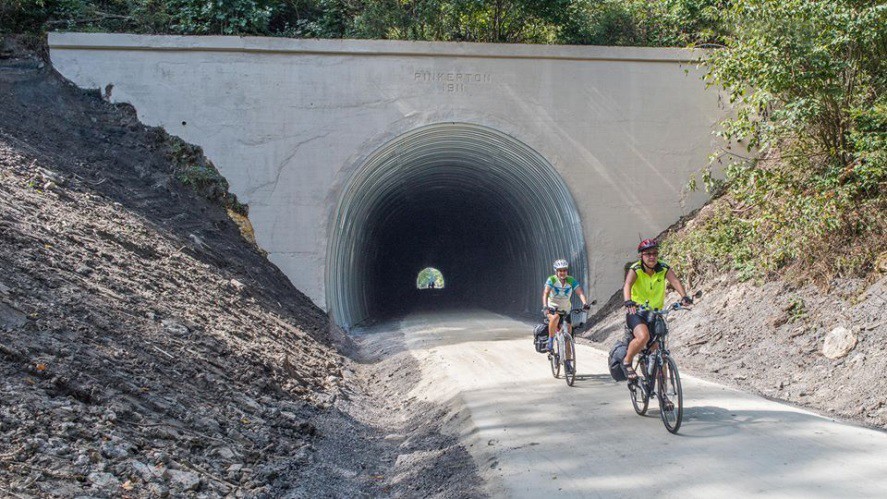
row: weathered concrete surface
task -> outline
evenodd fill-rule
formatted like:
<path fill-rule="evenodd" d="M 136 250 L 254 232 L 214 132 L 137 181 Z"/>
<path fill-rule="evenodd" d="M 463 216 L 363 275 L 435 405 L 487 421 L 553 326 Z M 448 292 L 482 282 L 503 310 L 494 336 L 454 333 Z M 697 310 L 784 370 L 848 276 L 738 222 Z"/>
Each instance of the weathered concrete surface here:
<path fill-rule="evenodd" d="M 297 286 L 321 306 L 327 306 L 328 254 L 342 195 L 351 178 L 379 148 L 406 133 L 426 125 L 453 122 L 484 126 L 509 136 L 541 155 L 570 188 L 587 246 L 587 268 L 573 270 L 599 300 L 609 295 L 620 282 L 622 262 L 631 257 L 639 235 L 655 234 L 704 201 L 704 194 L 684 191 L 689 176 L 704 165 L 715 141 L 710 132 L 722 113 L 717 93 L 705 90 L 700 71 L 693 62 L 700 54 L 678 49 L 536 46 L 331 40 L 300 40 L 224 37 L 187 37 L 52 33 L 49 39 L 53 64 L 65 76 L 84 88 L 100 88 L 113 102 L 129 102 L 136 107 L 141 120 L 202 146 L 242 200 L 249 204 L 258 242 Z M 539 255 L 534 260 L 549 262 L 560 255 Z M 524 307 L 535 307 L 536 297 Z"/>
<path fill-rule="evenodd" d="M 887 433 L 835 421 L 803 410 L 700 380 L 681 372 L 685 404 L 684 420 L 678 435 L 671 435 L 664 429 L 653 401 L 646 418 L 635 415 L 624 383 L 614 383 L 607 370 L 606 354 L 583 344 L 577 346 L 577 379 L 572 389 L 561 379 L 553 379 L 545 356 L 533 351 L 529 325 L 483 311 L 411 315 L 393 327 L 376 326 L 403 335 L 407 347 L 423 367 L 423 376 L 410 394 L 418 400 L 455 405 L 451 431 L 460 433 L 496 497 L 742 497 L 753 495 L 784 497 L 884 497 L 887 493 L 887 478 L 883 473 L 887 455 Z M 679 367 L 682 353 L 673 351 Z"/>

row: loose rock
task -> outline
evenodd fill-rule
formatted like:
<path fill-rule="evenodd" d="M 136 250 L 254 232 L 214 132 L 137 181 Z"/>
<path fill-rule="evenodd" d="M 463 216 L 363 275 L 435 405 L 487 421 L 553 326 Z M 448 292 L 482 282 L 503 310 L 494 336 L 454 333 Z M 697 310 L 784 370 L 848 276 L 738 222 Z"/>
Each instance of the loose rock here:
<path fill-rule="evenodd" d="M 841 358 L 847 355 L 857 344 L 857 339 L 855 334 L 849 329 L 842 327 L 837 327 L 828 333 L 825 338 L 822 349 L 823 356 L 833 360 Z"/>

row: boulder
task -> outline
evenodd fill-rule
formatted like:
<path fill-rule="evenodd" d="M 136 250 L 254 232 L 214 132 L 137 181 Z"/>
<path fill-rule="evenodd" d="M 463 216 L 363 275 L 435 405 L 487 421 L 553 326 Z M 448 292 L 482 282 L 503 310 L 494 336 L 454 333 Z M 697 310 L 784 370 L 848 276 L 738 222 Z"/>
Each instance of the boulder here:
<path fill-rule="evenodd" d="M 112 487 L 115 488 L 121 484 L 115 476 L 110 473 L 100 472 L 89 473 L 87 478 L 94 488 L 104 489 Z"/>
<path fill-rule="evenodd" d="M 189 491 L 196 490 L 200 484 L 200 479 L 198 475 L 192 472 L 169 469 L 168 474 L 170 484 L 173 488 L 185 491 Z"/>
<path fill-rule="evenodd" d="M 822 349 L 823 355 L 832 360 L 842 358 L 848 354 L 857 344 L 857 339 L 854 332 L 844 327 L 837 327 L 831 331 L 826 335 Z"/>

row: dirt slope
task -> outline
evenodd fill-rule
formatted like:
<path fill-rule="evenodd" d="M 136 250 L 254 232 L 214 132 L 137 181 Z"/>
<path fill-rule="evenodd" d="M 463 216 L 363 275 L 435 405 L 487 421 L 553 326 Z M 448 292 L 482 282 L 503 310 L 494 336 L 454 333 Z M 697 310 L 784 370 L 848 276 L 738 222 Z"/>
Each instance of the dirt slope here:
<path fill-rule="evenodd" d="M 176 143 L 160 130 L 142 127 L 132 110 L 104 102 L 97 93 L 77 90 L 37 58 L 0 59 L 0 407 L 0 496 L 186 497 L 465 496 L 477 485 L 474 464 L 453 439 L 441 435 L 433 408 L 403 412 L 406 402 L 397 388 L 363 381 L 409 367 L 408 359 L 362 365 L 341 356 L 330 343 L 348 349 L 347 340 L 330 327 L 327 318 L 245 239 L 222 207 L 196 195 L 175 178 Z M 434 447 L 429 459 L 406 461 L 399 456 Z M 382 438 L 391 432 L 411 434 L 410 444 Z M 434 473 L 441 457 L 459 465 Z M 387 403 L 373 409 L 382 395 Z"/>

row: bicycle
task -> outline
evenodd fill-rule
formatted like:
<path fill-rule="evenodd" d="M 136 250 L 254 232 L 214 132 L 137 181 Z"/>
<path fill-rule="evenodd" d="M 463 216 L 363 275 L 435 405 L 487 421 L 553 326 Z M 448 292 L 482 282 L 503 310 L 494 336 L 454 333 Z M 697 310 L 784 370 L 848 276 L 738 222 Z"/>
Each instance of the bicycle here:
<path fill-rule="evenodd" d="M 651 396 L 656 395 L 659 406 L 661 420 L 669 433 L 676 434 L 681 426 L 683 413 L 683 394 L 678 368 L 667 347 L 668 326 L 666 318 L 671 312 L 687 308 L 676 302 L 661 310 L 654 310 L 642 305 L 639 310 L 650 314 L 652 320 L 647 322 L 652 325 L 649 342 L 636 357 L 633 367 L 639 375 L 638 379 L 628 382 L 631 402 L 636 413 L 642 416 L 646 414 Z M 700 298 L 702 292 L 697 292 L 693 297 Z M 626 326 L 628 336 L 633 334 Z M 654 348 L 658 343 L 658 348 Z"/>
<path fill-rule="evenodd" d="M 574 342 L 568 326 L 570 322 L 567 316 L 571 317 L 575 313 L 581 313 L 585 311 L 580 308 L 571 310 L 568 314 L 566 311 L 559 311 L 559 326 L 554 338 L 553 350 L 547 354 L 550 363 L 553 376 L 558 379 L 562 365 L 564 372 L 564 377 L 568 386 L 573 386 L 576 375 L 576 354 Z"/>

